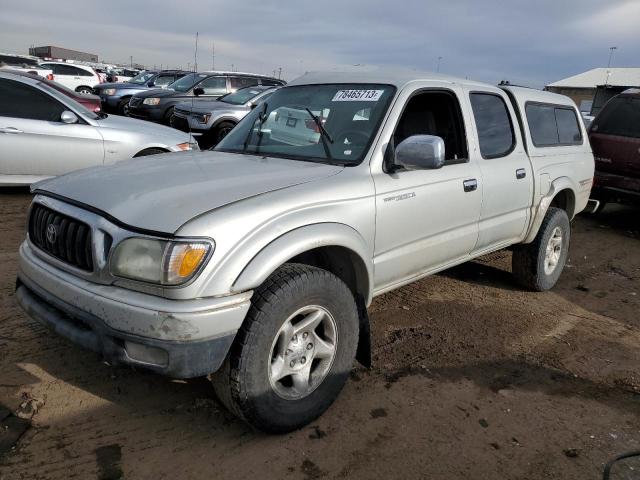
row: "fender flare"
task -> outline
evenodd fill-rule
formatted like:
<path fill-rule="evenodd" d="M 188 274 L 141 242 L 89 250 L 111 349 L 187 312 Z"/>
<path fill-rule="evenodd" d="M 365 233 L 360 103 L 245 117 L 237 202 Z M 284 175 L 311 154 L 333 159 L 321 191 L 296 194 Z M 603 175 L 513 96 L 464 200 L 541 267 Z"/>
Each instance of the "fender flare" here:
<path fill-rule="evenodd" d="M 233 283 L 231 288 L 232 292 L 240 292 L 254 289 L 260 285 L 279 267 L 295 256 L 320 247 L 341 247 L 353 252 L 357 263 L 354 267 L 358 278 L 358 282 L 362 289 L 361 293 L 366 306 L 371 302 L 373 289 L 373 275 L 372 256 L 363 237 L 353 228 L 344 224 L 336 223 L 320 223 L 301 227 L 287 232 L 273 240 L 259 251 L 244 268 Z"/>
<path fill-rule="evenodd" d="M 539 202 L 535 211 L 532 223 L 528 233 L 522 243 L 531 243 L 535 238 L 537 234 L 548 209 L 556 195 L 561 191 L 567 189 L 573 192 L 574 196 L 576 190 L 574 185 L 570 178 L 566 177 L 559 177 L 552 181 L 548 192 L 542 198 Z"/>

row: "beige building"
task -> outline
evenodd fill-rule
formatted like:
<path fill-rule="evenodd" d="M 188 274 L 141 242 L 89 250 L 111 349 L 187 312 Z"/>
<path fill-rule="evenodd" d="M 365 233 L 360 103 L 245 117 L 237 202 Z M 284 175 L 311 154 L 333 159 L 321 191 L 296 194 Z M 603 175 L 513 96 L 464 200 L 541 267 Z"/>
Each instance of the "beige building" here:
<path fill-rule="evenodd" d="M 544 88 L 550 91 L 568 96 L 573 99 L 581 111 L 589 112 L 597 89 L 599 87 L 612 88 L 617 91 L 633 87 L 640 87 L 640 67 L 632 68 L 597 68 L 551 83 Z"/>

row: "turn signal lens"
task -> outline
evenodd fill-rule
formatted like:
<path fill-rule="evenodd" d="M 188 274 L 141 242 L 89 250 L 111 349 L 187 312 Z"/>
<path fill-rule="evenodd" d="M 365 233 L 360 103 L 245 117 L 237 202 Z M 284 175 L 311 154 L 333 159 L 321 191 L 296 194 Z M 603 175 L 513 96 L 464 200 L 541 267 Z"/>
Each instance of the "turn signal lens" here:
<path fill-rule="evenodd" d="M 180 283 L 192 276 L 201 264 L 208 251 L 208 245 L 203 243 L 178 243 L 173 245 L 169 254 L 166 271 L 166 279 L 167 283 L 172 284 Z"/>

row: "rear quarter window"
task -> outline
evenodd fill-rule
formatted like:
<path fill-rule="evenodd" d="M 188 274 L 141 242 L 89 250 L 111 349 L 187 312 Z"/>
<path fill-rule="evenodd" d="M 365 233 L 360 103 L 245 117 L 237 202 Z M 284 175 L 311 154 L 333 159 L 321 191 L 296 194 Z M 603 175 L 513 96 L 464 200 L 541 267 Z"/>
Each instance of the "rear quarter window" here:
<path fill-rule="evenodd" d="M 549 147 L 573 145 L 581 145 L 583 141 L 578 119 L 574 109 L 570 107 L 550 104 L 528 102 L 525 108 L 528 126 L 533 144 L 537 147 Z"/>

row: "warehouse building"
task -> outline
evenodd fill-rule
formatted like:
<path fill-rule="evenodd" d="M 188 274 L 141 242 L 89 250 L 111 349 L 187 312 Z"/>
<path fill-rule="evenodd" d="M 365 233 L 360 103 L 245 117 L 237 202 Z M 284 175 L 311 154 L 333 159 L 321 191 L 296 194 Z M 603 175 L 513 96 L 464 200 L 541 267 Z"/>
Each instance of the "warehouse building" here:
<path fill-rule="evenodd" d="M 546 86 L 545 90 L 565 95 L 573 99 L 582 112 L 595 114 L 608 98 L 629 88 L 640 87 L 640 67 L 618 68 L 596 68 L 552 83 Z"/>
<path fill-rule="evenodd" d="M 54 46 L 41 46 L 39 47 L 30 47 L 29 50 L 30 55 L 42 58 L 70 60 L 90 62 L 98 62 L 98 55 L 90 53 L 82 52 L 63 48 Z"/>

